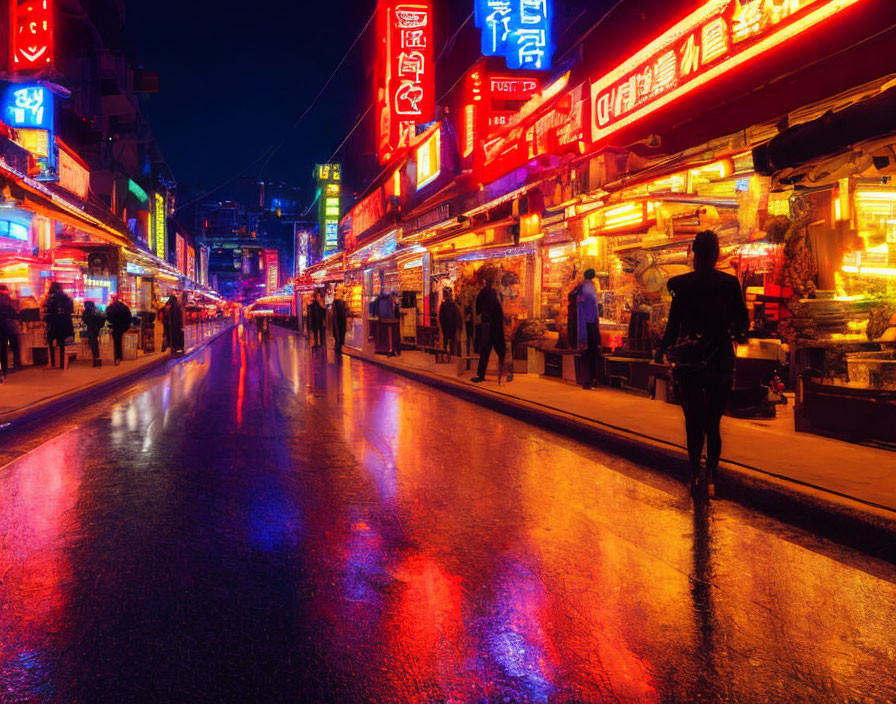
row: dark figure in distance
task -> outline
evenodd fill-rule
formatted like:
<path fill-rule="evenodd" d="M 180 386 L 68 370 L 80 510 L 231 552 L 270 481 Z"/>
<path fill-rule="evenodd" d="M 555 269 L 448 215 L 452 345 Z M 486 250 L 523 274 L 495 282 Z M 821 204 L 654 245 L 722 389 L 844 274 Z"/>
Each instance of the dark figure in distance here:
<path fill-rule="evenodd" d="M 97 308 L 93 301 L 86 301 L 84 305 L 84 310 L 82 316 L 82 321 L 86 328 L 88 343 L 92 354 L 93 366 L 97 367 L 101 366 L 99 343 L 99 338 L 100 332 L 106 322 L 105 317 Z"/>
<path fill-rule="evenodd" d="M 498 382 L 502 381 L 506 351 L 506 343 L 504 335 L 504 317 L 503 308 L 498 294 L 493 285 L 493 277 L 489 277 L 476 299 L 476 311 L 480 316 L 481 321 L 480 344 L 480 358 L 476 376 L 470 380 L 477 384 L 484 380 L 492 347 L 497 354 L 499 363 Z"/>
<path fill-rule="evenodd" d="M 74 307 L 71 298 L 63 292 L 61 285 L 57 282 L 53 282 L 50 286 L 44 310 L 44 318 L 47 330 L 47 338 L 51 366 L 55 367 L 56 348 L 58 347 L 60 354 L 60 368 L 64 368 L 65 362 L 65 342 L 67 338 L 74 336 L 74 328 L 72 318 Z"/>
<path fill-rule="evenodd" d="M 313 338 L 313 347 L 318 347 L 325 344 L 326 311 L 320 300 L 320 294 L 316 291 L 309 307 L 309 323 Z"/>
<path fill-rule="evenodd" d="M 715 267 L 720 254 L 718 236 L 712 231 L 697 233 L 693 246 L 695 271 L 669 279 L 668 288 L 673 297 L 666 331 L 657 354 L 658 361 L 667 353 L 675 365 L 674 378 L 685 415 L 688 451 L 692 472 L 692 487 L 696 489 L 705 480 L 708 496 L 714 496 L 715 473 L 720 460 L 722 445 L 720 425 L 733 384 L 735 360 L 734 340 L 743 340 L 749 327 L 748 313 L 737 277 L 720 272 Z M 705 440 L 706 448 L 706 473 L 702 476 L 700 465 Z"/>
<path fill-rule="evenodd" d="M 11 347 L 13 359 L 13 366 L 17 368 L 20 366 L 20 357 L 18 337 L 18 323 L 19 313 L 16 303 L 10 295 L 8 287 L 0 283 L 0 384 L 5 380 L 5 375 L 9 372 L 7 347 Z"/>
<path fill-rule="evenodd" d="M 159 307 L 158 312 L 159 319 L 162 325 L 163 331 L 161 348 L 161 352 L 165 352 L 171 345 L 171 336 L 169 318 L 170 305 L 167 302 Z"/>
<path fill-rule="evenodd" d="M 600 361 L 600 341 L 599 312 L 597 290 L 594 279 L 596 275 L 594 269 L 587 269 L 584 274 L 584 280 L 579 288 L 577 297 L 578 321 L 584 328 L 587 341 L 587 348 L 584 360 L 585 366 L 582 382 L 583 388 L 588 389 L 596 387 L 601 376 L 599 365 Z"/>
<path fill-rule="evenodd" d="M 166 315 L 169 331 L 169 339 L 171 348 L 174 353 L 179 354 L 183 353 L 185 347 L 184 332 L 184 310 L 176 296 L 172 294 L 169 298 L 166 305 L 167 309 Z"/>
<path fill-rule="evenodd" d="M 337 292 L 333 303 L 332 312 L 332 322 L 334 338 L 335 360 L 337 363 L 341 360 L 342 348 L 345 339 L 347 327 L 347 309 L 341 293 Z"/>
<path fill-rule="evenodd" d="M 453 297 L 452 289 L 444 288 L 444 299 L 440 306 L 438 316 L 442 334 L 444 349 L 450 354 L 459 354 L 459 349 L 458 337 L 463 324 L 463 317 L 461 312 Z"/>
<path fill-rule="evenodd" d="M 130 329 L 132 322 L 132 314 L 129 308 L 118 296 L 114 296 L 113 301 L 107 308 L 106 313 L 107 321 L 112 331 L 114 354 L 114 361 L 115 367 L 119 365 L 123 359 L 123 336 Z"/>

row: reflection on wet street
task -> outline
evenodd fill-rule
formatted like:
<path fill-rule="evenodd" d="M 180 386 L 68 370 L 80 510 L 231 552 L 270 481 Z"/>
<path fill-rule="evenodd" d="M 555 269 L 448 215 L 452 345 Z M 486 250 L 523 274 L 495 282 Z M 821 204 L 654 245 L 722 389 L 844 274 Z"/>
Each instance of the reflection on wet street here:
<path fill-rule="evenodd" d="M 896 702 L 896 569 L 724 502 L 696 510 L 684 488 L 672 479 L 348 358 L 339 367 L 291 336 L 262 342 L 252 333 L 233 330 L 199 355 L 107 402 L 18 438 L 0 453 L 0 644 L 0 702 L 121 702 L 873 702 Z"/>

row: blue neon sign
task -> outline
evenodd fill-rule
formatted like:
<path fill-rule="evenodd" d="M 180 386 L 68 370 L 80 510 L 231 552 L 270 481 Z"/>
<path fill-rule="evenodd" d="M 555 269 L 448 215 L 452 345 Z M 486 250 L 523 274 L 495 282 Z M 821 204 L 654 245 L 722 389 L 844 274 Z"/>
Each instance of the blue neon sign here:
<path fill-rule="evenodd" d="M 551 68 L 553 52 L 552 30 L 553 18 L 553 0 L 475 0 L 474 11 L 475 25 L 482 29 L 481 44 L 483 54 L 487 56 L 504 56 L 509 68 L 543 70 Z"/>
<path fill-rule="evenodd" d="M 5 122 L 12 127 L 20 128 L 52 130 L 54 119 L 54 105 L 53 94 L 47 89 L 42 86 L 30 84 L 11 84 L 5 94 L 3 104 L 3 117 Z"/>

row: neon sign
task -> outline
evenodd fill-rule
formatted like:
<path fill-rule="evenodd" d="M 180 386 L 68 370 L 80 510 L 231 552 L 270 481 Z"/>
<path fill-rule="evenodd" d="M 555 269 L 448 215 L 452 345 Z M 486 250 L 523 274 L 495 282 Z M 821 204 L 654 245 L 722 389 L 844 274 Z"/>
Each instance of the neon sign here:
<path fill-rule="evenodd" d="M 185 250 L 186 246 L 185 241 L 182 235 L 176 233 L 176 268 L 180 273 L 185 274 L 186 272 L 186 252 Z"/>
<path fill-rule="evenodd" d="M 58 164 L 59 186 L 76 195 L 83 200 L 87 199 L 89 191 L 90 179 L 90 172 L 82 160 L 73 152 L 66 147 L 60 140 L 59 145 Z"/>
<path fill-rule="evenodd" d="M 337 163 L 330 164 L 320 164 L 316 166 L 315 173 L 318 186 L 318 218 L 320 230 L 324 243 L 324 255 L 336 251 L 339 247 L 339 221 L 341 213 L 341 164 Z"/>
<path fill-rule="evenodd" d="M 266 271 L 266 287 L 269 294 L 277 291 L 279 287 L 279 254 L 277 249 L 264 249 L 264 264 Z"/>
<path fill-rule="evenodd" d="M 743 64 L 773 49 L 789 39 L 806 31 L 861 0 L 710 0 L 611 72 L 591 85 L 592 116 L 591 137 L 595 143 Z"/>
<path fill-rule="evenodd" d="M 11 65 L 13 72 L 44 69 L 50 67 L 53 61 L 53 0 L 11 0 L 11 39 L 10 43 Z"/>
<path fill-rule="evenodd" d="M 482 29 L 481 44 L 483 54 L 487 56 L 504 56 L 509 68 L 542 70 L 551 68 L 553 49 L 552 36 L 553 0 L 475 0 L 474 13 L 476 26 Z"/>
<path fill-rule="evenodd" d="M 167 253 L 167 242 L 165 197 L 155 192 L 154 199 L 153 221 L 155 240 L 155 249 L 156 255 L 161 259 L 166 259 Z"/>
<path fill-rule="evenodd" d="M 439 177 L 441 169 L 441 128 L 439 127 L 416 149 L 417 183 L 417 190 L 422 189 Z"/>
<path fill-rule="evenodd" d="M 16 128 L 26 128 L 52 130 L 54 121 L 54 104 L 52 92 L 40 85 L 14 84 L 8 88 L 4 98 L 3 111 L 4 121 L 9 125 Z"/>
<path fill-rule="evenodd" d="M 377 133 L 378 155 L 381 163 L 387 163 L 398 150 L 408 147 L 415 134 L 416 125 L 432 121 L 435 111 L 435 89 L 434 85 L 432 7 L 430 0 L 404 3 L 391 0 L 381 0 L 378 9 L 379 49 L 376 68 L 377 84 Z"/>
<path fill-rule="evenodd" d="M 378 187 L 373 192 L 358 203 L 351 211 L 351 222 L 349 248 L 353 247 L 362 235 L 378 223 L 385 215 L 385 211 L 382 188 Z"/>

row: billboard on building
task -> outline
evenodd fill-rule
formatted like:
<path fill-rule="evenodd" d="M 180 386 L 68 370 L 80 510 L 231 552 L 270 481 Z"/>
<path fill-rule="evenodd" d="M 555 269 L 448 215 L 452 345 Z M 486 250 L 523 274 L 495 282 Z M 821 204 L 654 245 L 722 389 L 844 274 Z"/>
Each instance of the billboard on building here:
<path fill-rule="evenodd" d="M 266 274 L 266 288 L 268 295 L 276 292 L 279 288 L 279 252 L 275 249 L 265 249 L 263 254 L 264 258 L 264 266 Z"/>
<path fill-rule="evenodd" d="M 12 72 L 37 72 L 53 68 L 54 46 L 53 38 L 55 21 L 54 14 L 54 0 L 10 0 L 10 67 Z"/>

